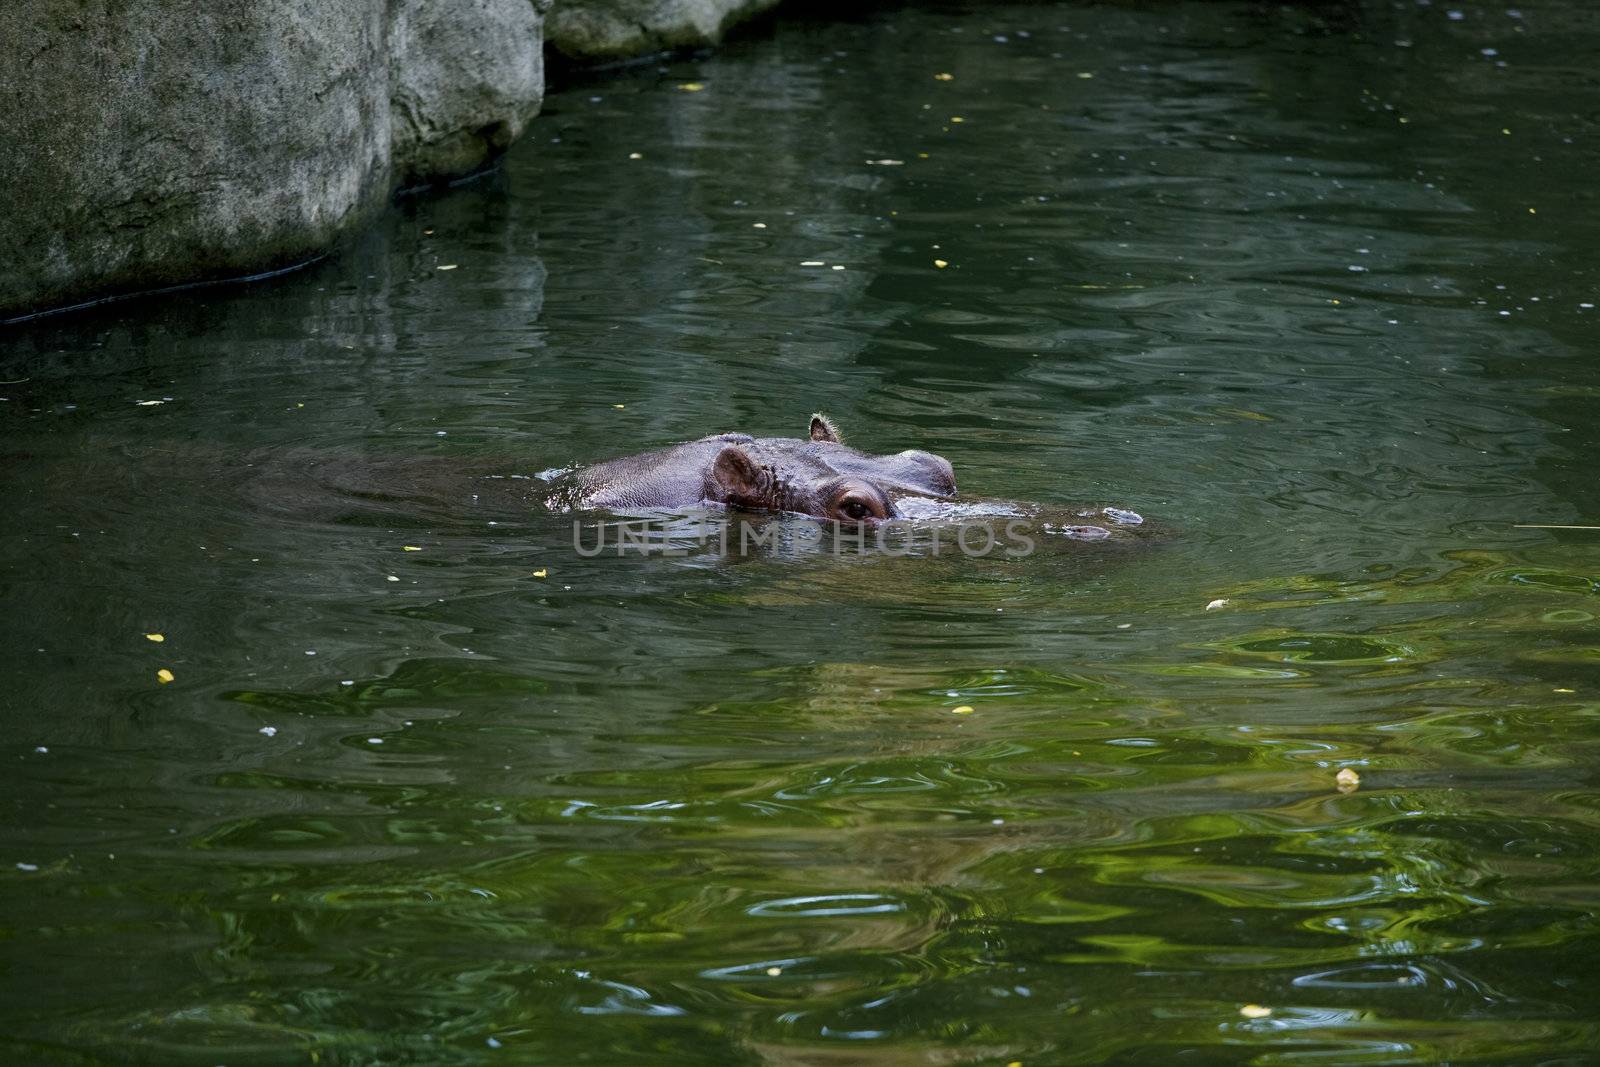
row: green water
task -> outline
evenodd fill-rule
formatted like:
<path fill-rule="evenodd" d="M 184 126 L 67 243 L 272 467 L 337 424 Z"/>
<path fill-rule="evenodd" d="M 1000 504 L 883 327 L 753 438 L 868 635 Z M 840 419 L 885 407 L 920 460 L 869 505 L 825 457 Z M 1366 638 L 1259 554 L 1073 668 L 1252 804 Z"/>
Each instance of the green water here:
<path fill-rule="evenodd" d="M 1600 1057 L 1600 533 L 1517 528 L 1519 524 L 1600 524 L 1600 281 L 1598 21 L 1588 0 L 1423 5 L 1208 3 L 922 7 L 769 22 L 711 54 L 566 80 L 498 174 L 403 204 L 349 251 L 272 283 L 130 303 L 0 333 L 0 806 L 0 1054 L 7 1063 L 318 1064 L 1590 1063 Z M 1165 531 L 1133 552 L 1057 544 L 1024 559 L 779 551 L 579 558 L 567 519 L 528 507 L 533 481 L 512 477 L 724 430 L 796 434 L 822 408 L 863 448 L 936 450 L 974 495 L 1132 507 Z"/>

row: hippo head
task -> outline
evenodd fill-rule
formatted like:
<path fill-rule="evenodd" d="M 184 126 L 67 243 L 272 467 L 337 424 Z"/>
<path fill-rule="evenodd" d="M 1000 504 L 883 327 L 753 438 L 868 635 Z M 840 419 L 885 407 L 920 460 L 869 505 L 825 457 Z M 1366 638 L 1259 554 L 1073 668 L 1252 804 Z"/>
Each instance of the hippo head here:
<path fill-rule="evenodd" d="M 725 442 L 715 455 L 707 479 L 706 498 L 744 509 L 798 513 L 846 523 L 878 522 L 899 516 L 896 500 L 908 496 L 943 498 L 955 494 L 953 467 L 942 457 L 916 449 L 883 456 L 869 455 L 844 444 L 832 423 L 820 414 L 812 416 L 807 439 L 757 438 L 731 434 L 711 439 Z"/>

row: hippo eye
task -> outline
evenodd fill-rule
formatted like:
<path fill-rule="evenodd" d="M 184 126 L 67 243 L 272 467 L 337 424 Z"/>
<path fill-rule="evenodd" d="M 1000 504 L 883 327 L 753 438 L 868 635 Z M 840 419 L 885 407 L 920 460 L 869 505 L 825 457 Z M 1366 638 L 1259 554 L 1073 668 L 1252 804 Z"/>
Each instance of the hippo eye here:
<path fill-rule="evenodd" d="M 859 492 L 851 492 L 840 497 L 833 507 L 834 514 L 840 521 L 861 522 L 871 519 L 882 519 L 888 516 L 883 504 Z"/>

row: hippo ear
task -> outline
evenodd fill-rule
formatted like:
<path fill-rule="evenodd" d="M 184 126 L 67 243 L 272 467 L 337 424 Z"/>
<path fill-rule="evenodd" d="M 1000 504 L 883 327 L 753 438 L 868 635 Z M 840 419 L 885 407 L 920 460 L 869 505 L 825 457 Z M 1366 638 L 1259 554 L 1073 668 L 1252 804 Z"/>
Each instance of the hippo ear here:
<path fill-rule="evenodd" d="M 723 502 L 737 504 L 758 499 L 761 494 L 761 477 L 760 470 L 745 450 L 737 445 L 730 445 L 720 450 L 712 465 L 712 478 Z"/>
<path fill-rule="evenodd" d="M 834 425 L 828 417 L 820 413 L 814 413 L 811 418 L 809 432 L 809 436 L 812 441 L 842 443 L 842 438 Z"/>

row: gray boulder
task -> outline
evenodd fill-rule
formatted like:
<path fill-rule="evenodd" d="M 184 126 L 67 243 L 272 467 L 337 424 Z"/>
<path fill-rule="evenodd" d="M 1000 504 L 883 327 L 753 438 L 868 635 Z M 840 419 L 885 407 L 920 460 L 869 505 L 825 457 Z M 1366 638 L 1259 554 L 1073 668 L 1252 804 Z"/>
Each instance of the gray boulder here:
<path fill-rule="evenodd" d="M 544 91 L 542 8 L 526 0 L 405 0 L 396 6 L 390 29 L 390 102 L 393 162 L 400 186 L 470 173 L 509 146 L 539 107 Z"/>
<path fill-rule="evenodd" d="M 8 0 L 0 8 L 0 163 L 0 318 L 125 292 L 265 271 L 318 255 L 385 201 L 395 185 L 458 175 L 477 168 L 519 134 L 543 98 L 541 12 L 528 0 L 161 0 L 126 6 L 75 0 Z"/>
<path fill-rule="evenodd" d="M 547 17 L 546 34 L 549 44 L 566 57 L 579 60 L 597 60 L 623 58 L 668 49 L 717 43 L 729 26 L 775 6 L 780 0 L 556 0 Z"/>

